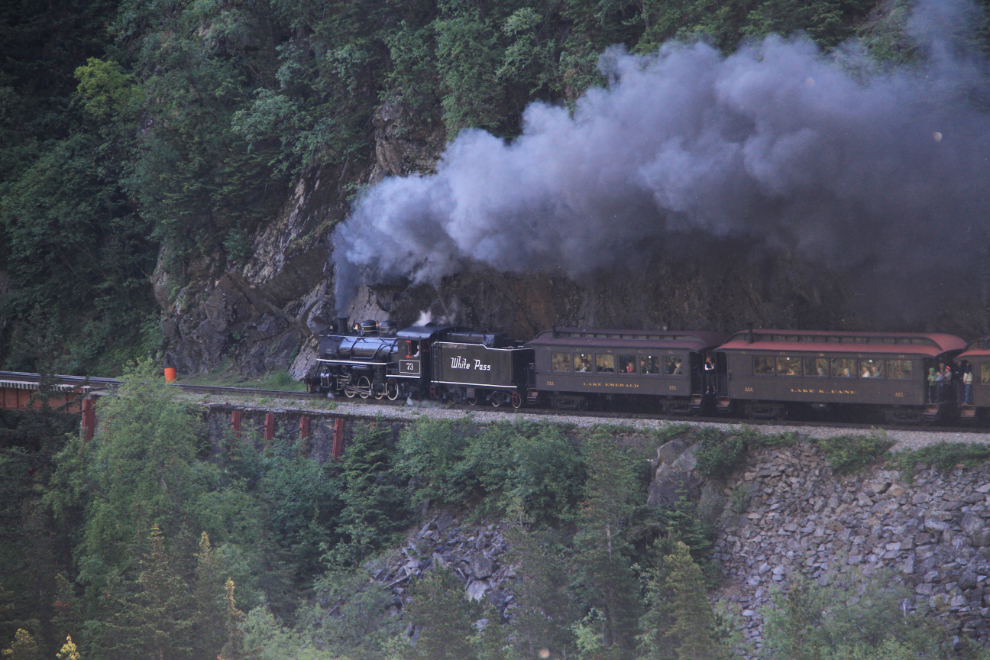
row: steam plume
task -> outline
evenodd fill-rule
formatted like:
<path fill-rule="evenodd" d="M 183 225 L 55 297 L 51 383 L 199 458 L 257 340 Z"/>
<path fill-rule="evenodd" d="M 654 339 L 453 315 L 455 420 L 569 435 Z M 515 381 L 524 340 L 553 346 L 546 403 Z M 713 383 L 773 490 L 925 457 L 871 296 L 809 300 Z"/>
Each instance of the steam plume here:
<path fill-rule="evenodd" d="M 831 269 L 864 269 L 877 278 L 910 279 L 930 271 L 933 265 L 974 273 L 974 288 L 990 205 L 990 119 L 974 103 L 974 90 L 985 84 L 983 62 L 964 55 L 951 34 L 961 25 L 977 25 L 969 3 L 937 0 L 920 4 L 909 28 L 923 52 L 923 64 L 880 72 L 855 44 L 845 44 L 827 58 L 808 39 L 771 37 L 726 57 L 705 44 L 667 44 L 652 56 L 633 56 L 614 46 L 601 59 L 610 85 L 587 91 L 570 114 L 565 108 L 536 102 L 525 109 L 522 135 L 509 143 L 480 130 L 464 130 L 448 147 L 434 175 L 387 179 L 368 191 L 334 237 L 338 306 L 345 306 L 359 279 L 371 283 L 397 278 L 433 283 L 473 260 L 506 272 L 557 271 L 576 277 L 626 262 L 642 242 L 681 233 L 744 238 L 766 249 L 792 252 Z"/>

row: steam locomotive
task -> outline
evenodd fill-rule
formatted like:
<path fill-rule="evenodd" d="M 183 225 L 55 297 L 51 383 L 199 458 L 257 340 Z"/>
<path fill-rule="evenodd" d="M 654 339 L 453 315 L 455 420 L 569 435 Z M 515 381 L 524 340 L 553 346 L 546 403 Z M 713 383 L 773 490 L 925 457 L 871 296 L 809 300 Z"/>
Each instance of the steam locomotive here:
<path fill-rule="evenodd" d="M 307 380 L 310 391 L 341 393 L 346 396 L 395 400 L 401 397 L 428 398 L 456 403 L 485 401 L 496 407 L 507 405 L 520 408 L 532 377 L 532 350 L 500 333 L 479 333 L 461 326 L 413 326 L 399 331 L 392 322 L 363 321 L 349 327 L 346 318 L 341 318 L 330 333 L 321 336 L 315 374 Z"/>
<path fill-rule="evenodd" d="M 622 403 L 668 414 L 716 413 L 775 420 L 795 414 L 823 414 L 833 418 L 849 414 L 879 416 L 889 422 L 935 421 L 960 416 L 965 420 L 990 412 L 990 346 L 985 340 L 969 344 L 956 336 L 934 333 L 872 333 L 751 329 L 732 335 L 703 331 L 655 331 L 571 328 L 551 328 L 525 344 L 500 333 L 482 333 L 460 326 L 414 326 L 400 330 L 391 322 L 365 321 L 349 325 L 343 317 L 321 337 L 316 367 L 307 381 L 310 390 L 364 398 L 429 398 L 447 402 L 519 407 L 527 404 L 562 409 L 599 409 Z M 960 381 L 944 375 L 945 366 L 972 370 L 977 405 L 965 402 Z M 930 382 L 929 374 L 941 373 L 938 383 Z"/>

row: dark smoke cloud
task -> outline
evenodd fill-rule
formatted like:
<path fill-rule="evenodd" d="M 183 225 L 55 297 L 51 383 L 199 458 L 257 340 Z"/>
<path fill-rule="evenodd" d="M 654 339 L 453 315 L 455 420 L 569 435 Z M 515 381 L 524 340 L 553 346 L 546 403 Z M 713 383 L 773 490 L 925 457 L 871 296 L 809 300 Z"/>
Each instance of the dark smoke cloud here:
<path fill-rule="evenodd" d="M 959 27 L 978 25 L 971 4 L 938 0 L 919 5 L 909 27 L 922 52 L 922 64 L 880 72 L 855 44 L 846 44 L 826 58 L 809 39 L 772 37 L 725 57 L 706 44 L 668 44 L 647 58 L 612 48 L 601 58 L 609 87 L 588 90 L 570 114 L 565 108 L 536 102 L 525 110 L 522 135 L 509 143 L 480 130 L 464 130 L 448 147 L 434 175 L 387 179 L 367 192 L 334 238 L 338 306 L 345 307 L 356 284 L 402 279 L 434 283 L 474 260 L 508 272 L 561 271 L 575 278 L 630 262 L 643 244 L 686 233 L 742 239 L 767 251 L 787 252 L 834 270 L 859 269 L 877 279 L 908 281 L 935 271 L 970 273 L 975 287 L 990 209 L 990 120 L 974 98 L 986 85 L 984 63 L 964 54 Z"/>

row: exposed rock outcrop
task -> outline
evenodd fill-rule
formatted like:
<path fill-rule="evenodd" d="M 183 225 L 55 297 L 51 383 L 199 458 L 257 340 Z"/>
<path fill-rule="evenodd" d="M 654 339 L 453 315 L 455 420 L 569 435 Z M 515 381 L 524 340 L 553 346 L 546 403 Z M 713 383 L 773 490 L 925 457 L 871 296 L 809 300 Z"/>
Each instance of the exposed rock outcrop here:
<path fill-rule="evenodd" d="M 715 555 L 723 585 L 718 595 L 741 606 L 747 637 L 758 646 L 762 642 L 763 618 L 760 609 L 770 606 L 772 588 L 786 589 L 789 577 L 799 572 L 815 579 L 825 579 L 826 573 L 841 566 L 857 567 L 866 577 L 886 569 L 914 593 L 903 605 L 906 610 L 936 615 L 959 634 L 974 638 L 985 646 L 990 645 L 990 483 L 990 467 L 960 468 L 944 473 L 923 469 L 908 483 L 899 472 L 878 465 L 857 475 L 835 476 L 816 444 L 808 442 L 785 448 L 758 450 L 726 484 L 696 478 L 686 462 L 675 468 L 684 453 L 678 454 L 677 447 L 664 448 L 651 493 L 657 493 L 678 480 L 698 479 L 699 487 L 721 494 Z"/>

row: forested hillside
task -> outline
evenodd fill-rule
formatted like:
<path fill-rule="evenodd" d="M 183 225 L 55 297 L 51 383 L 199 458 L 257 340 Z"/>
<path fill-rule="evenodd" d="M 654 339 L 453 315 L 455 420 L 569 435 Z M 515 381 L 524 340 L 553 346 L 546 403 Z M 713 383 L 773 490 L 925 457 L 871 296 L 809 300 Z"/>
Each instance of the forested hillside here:
<path fill-rule="evenodd" d="M 467 127 L 480 127 L 509 138 L 520 130 L 520 111 L 534 99 L 569 104 L 587 87 L 602 83 L 596 62 L 606 47 L 623 43 L 631 52 L 648 53 L 668 39 L 706 39 L 728 53 L 748 39 L 803 30 L 826 49 L 858 34 L 881 61 L 903 62 L 915 57 L 910 42 L 901 32 L 908 7 L 902 0 L 875 3 L 871 0 L 550 0 L 546 1 L 428 0 L 163 2 L 55 0 L 46 4 L 21 0 L 0 7 L 0 34 L 5 52 L 0 77 L 0 362 L 8 369 L 111 373 L 130 357 L 154 351 L 161 344 L 160 311 L 191 278 L 211 278 L 246 262 L 254 236 L 274 217 L 307 167 L 339 167 L 342 197 L 349 200 L 367 184 L 361 165 L 374 157 L 374 114 L 384 108 L 401 108 L 404 117 L 394 138 L 442 144 Z M 168 285 L 156 301 L 149 281 L 156 268 L 170 271 Z M 415 166 L 429 169 L 435 150 Z"/>
<path fill-rule="evenodd" d="M 53 412 L 0 411 L 0 644 L 4 660 L 213 660 L 519 660 L 530 658 L 593 660 L 724 660 L 754 656 L 772 660 L 988 660 L 990 653 L 958 631 L 961 623 L 936 596 L 932 609 L 916 607 L 902 575 L 835 561 L 825 577 L 801 579 L 798 566 L 812 567 L 816 539 L 805 562 L 797 552 L 785 592 L 772 592 L 775 607 L 763 609 L 762 650 L 741 635 L 741 618 L 755 615 L 724 602 L 713 609 L 706 594 L 718 586 L 739 593 L 739 583 L 722 583 L 727 556 L 713 553 L 716 528 L 744 521 L 751 498 L 754 516 L 785 519 L 755 485 L 727 488 L 725 478 L 747 464 L 747 452 L 786 450 L 802 443 L 795 431 L 765 436 L 745 426 L 724 430 L 671 423 L 651 430 L 614 426 L 590 427 L 514 421 L 485 424 L 426 416 L 401 427 L 382 419 L 356 424 L 341 461 L 318 462 L 301 441 L 281 431 L 270 443 L 246 426 L 240 436 L 217 430 L 146 362 L 98 404 L 100 423 L 92 442 L 81 441 L 74 417 Z M 811 445 L 829 461 L 822 479 L 853 501 L 852 490 L 892 444 L 884 435 L 833 437 Z M 887 467 L 931 464 L 947 475 L 987 461 L 987 447 L 942 444 L 895 455 Z M 732 560 L 750 566 L 755 582 L 771 568 L 762 558 L 738 554 Z M 755 534 L 782 544 L 792 539 L 765 526 Z M 668 481 L 654 480 L 654 462 L 662 454 Z M 849 528 L 814 514 L 818 524 Z M 975 553 L 974 564 L 985 565 L 985 554 Z M 799 487 L 786 496 L 803 498 Z"/>

